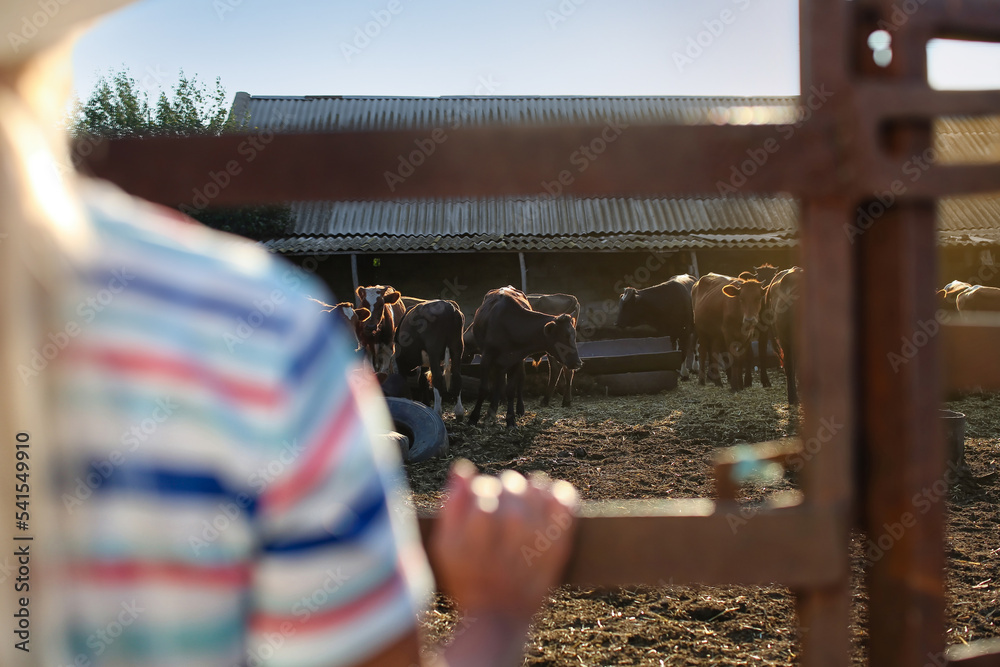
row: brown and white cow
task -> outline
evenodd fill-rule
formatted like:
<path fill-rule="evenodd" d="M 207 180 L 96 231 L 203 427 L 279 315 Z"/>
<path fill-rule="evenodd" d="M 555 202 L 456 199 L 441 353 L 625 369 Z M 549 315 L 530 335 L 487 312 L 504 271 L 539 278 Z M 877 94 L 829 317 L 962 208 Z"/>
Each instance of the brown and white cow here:
<path fill-rule="evenodd" d="M 940 309 L 951 312 L 958 311 L 957 302 L 958 296 L 974 286 L 970 284 L 959 280 L 954 280 L 946 285 L 942 290 L 938 290 L 937 294 L 942 300 L 939 306 Z"/>
<path fill-rule="evenodd" d="M 393 363 L 395 332 L 405 313 L 405 308 L 401 301 L 401 293 L 390 286 L 377 285 L 373 286 L 359 286 L 356 291 L 356 306 L 366 308 L 372 313 L 360 331 L 360 342 L 368 354 L 376 373 L 396 373 Z"/>
<path fill-rule="evenodd" d="M 348 331 L 352 333 L 356 351 L 362 348 L 360 338 L 363 324 L 370 316 L 370 311 L 366 308 L 357 308 L 349 302 L 342 302 L 332 306 L 316 299 L 310 297 L 310 300 L 320 305 L 325 312 L 331 313 L 341 322 L 345 325 Z"/>
<path fill-rule="evenodd" d="M 431 375 L 431 388 L 433 395 L 433 408 L 438 415 L 442 414 L 442 392 L 449 397 L 457 397 L 454 412 L 456 419 L 461 420 L 465 413 L 461 400 L 462 382 L 460 367 L 463 351 L 462 339 L 465 317 L 456 302 L 443 300 L 414 302 L 407 310 L 396 332 L 396 365 L 402 375 L 407 375 L 420 368 L 420 388 L 426 390 L 426 374 L 422 369 L 427 368 Z"/>
<path fill-rule="evenodd" d="M 989 287 L 977 285 L 972 286 L 958 294 L 956 300 L 957 309 L 960 313 L 973 312 L 1000 312 L 1000 288 Z"/>
<path fill-rule="evenodd" d="M 526 298 L 534 311 L 556 316 L 566 314 L 571 316 L 575 323 L 579 321 L 581 307 L 578 298 L 570 294 L 556 293 L 552 294 L 528 294 Z M 569 368 L 550 355 L 548 357 L 549 375 L 548 384 L 541 405 L 545 407 L 549 405 L 558 383 L 561 377 L 565 376 L 566 382 L 562 403 L 562 407 L 571 407 L 572 401 L 573 380 L 575 375 L 575 370 Z"/>
<path fill-rule="evenodd" d="M 532 310 L 526 296 L 514 288 L 509 286 L 488 292 L 473 319 L 473 333 L 481 354 L 482 377 L 476 404 L 470 416 L 470 423 L 474 425 L 478 422 L 486 392 L 492 389 L 488 418 L 495 414 L 501 394 L 506 386 L 507 406 L 506 423 L 509 428 L 516 424 L 514 400 L 524 376 L 524 358 L 533 354 L 544 352 L 571 369 L 578 370 L 582 366 L 576 344 L 576 323 L 570 315 L 552 316 Z M 523 405 L 518 405 L 519 411 L 523 415 Z"/>
<path fill-rule="evenodd" d="M 699 372 L 699 384 L 705 384 L 706 376 L 709 372 L 716 385 L 721 386 L 721 370 L 724 366 L 728 371 L 731 389 L 737 391 L 743 388 L 743 372 L 747 363 L 751 338 L 756 335 L 764 293 L 762 284 L 754 278 L 743 279 L 712 273 L 699 278 L 692 290 L 695 329 L 702 361 Z"/>

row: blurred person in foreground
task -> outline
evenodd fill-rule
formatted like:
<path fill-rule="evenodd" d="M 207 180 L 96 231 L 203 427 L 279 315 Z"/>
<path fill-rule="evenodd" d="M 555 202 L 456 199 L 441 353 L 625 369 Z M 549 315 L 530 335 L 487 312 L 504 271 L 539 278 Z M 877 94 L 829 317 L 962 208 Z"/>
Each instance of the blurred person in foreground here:
<path fill-rule="evenodd" d="M 421 657 L 416 619 L 434 587 L 412 513 L 404 505 L 405 483 L 399 454 L 374 435 L 390 428 L 384 401 L 368 376 L 356 372 L 346 335 L 304 295 L 325 296 L 319 283 L 257 247 L 186 221 L 171 212 L 76 175 L 61 124 L 70 83 L 70 57 L 74 33 L 127 0 L 3 0 L 0 17 L 0 249 L 3 382 L 0 499 L 6 512 L 25 497 L 24 524 L 0 520 L 0 565 L 16 573 L 23 564 L 31 573 L 23 579 L 8 574 L 0 587 L 1 665 L 485 665 L 520 664 L 529 621 L 563 570 L 570 550 L 575 492 L 569 485 L 504 473 L 499 479 L 477 476 L 471 464 L 454 466 L 431 548 L 443 588 L 467 616 L 462 630 L 444 650 Z M 521 550 L 555 522 L 564 534 L 548 548 L 525 559 Z M 257 322 L 249 335 L 238 326 Z"/>

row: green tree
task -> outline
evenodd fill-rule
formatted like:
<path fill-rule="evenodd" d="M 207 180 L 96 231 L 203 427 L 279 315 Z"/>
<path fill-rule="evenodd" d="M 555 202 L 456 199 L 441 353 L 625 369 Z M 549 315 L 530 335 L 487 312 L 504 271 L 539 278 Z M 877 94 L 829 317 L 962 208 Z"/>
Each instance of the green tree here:
<path fill-rule="evenodd" d="M 196 76 L 189 78 L 181 70 L 178 81 L 169 94 L 160 89 L 154 103 L 150 102 L 149 92 L 125 69 L 100 78 L 86 101 L 79 104 L 72 114 L 69 122 L 71 134 L 78 139 L 85 137 L 120 138 L 124 137 L 216 135 L 240 131 L 246 119 L 232 117 L 227 102 L 227 96 L 220 79 L 216 79 L 214 87 L 205 86 Z M 213 207 L 197 208 L 189 204 L 177 207 L 209 227 L 242 235 L 255 240 L 263 240 L 285 236 L 291 228 L 292 216 L 288 206 Z"/>

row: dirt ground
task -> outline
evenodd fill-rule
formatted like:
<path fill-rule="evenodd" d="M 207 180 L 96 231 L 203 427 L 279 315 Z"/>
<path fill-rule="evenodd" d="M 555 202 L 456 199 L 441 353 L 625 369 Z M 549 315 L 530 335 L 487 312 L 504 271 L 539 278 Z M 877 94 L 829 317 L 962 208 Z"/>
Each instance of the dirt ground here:
<path fill-rule="evenodd" d="M 794 435 L 795 420 L 790 420 L 781 373 L 769 390 L 758 386 L 734 396 L 727 390 L 684 383 L 676 390 L 651 396 L 575 398 L 573 408 L 539 408 L 537 397 L 526 398 L 527 413 L 515 431 L 504 430 L 501 422 L 476 428 L 445 417 L 451 439 L 451 457 L 467 457 L 489 474 L 510 468 L 526 473 L 538 469 L 576 484 L 584 499 L 713 497 L 712 458 L 718 448 Z M 796 664 L 799 647 L 794 598 L 784 587 L 671 587 L 611 591 L 560 589 L 536 619 L 524 664 L 551 667 L 618 665 Z M 950 645 L 1000 635 L 1000 483 L 995 476 L 974 490 L 956 489 L 948 496 L 948 581 L 947 640 Z M 946 405 L 967 415 L 966 458 L 974 476 L 982 477 L 1000 470 L 1000 395 L 976 395 Z M 851 546 L 854 575 L 854 663 L 864 664 L 867 614 L 862 582 L 866 563 L 866 538 L 856 533 Z M 437 507 L 449 461 L 434 460 L 407 467 L 417 508 L 430 509 Z M 460 624 L 445 599 L 440 598 L 423 622 L 430 641 L 446 641 Z M 753 505 L 773 491 L 794 488 L 786 478 L 749 486 L 741 500 Z"/>

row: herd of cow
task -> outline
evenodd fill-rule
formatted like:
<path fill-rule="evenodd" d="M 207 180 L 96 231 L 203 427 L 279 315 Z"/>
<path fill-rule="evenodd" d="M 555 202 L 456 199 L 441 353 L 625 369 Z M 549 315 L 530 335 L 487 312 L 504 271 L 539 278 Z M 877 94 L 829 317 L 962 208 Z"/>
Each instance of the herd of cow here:
<path fill-rule="evenodd" d="M 486 417 L 495 416 L 501 397 L 506 397 L 508 427 L 523 413 L 524 359 L 546 355 L 549 361 L 549 382 L 542 404 L 548 405 L 561 379 L 566 378 L 562 406 L 571 406 L 573 374 L 583 366 L 578 352 L 576 327 L 581 308 L 577 297 L 566 294 L 526 294 L 511 286 L 490 290 L 468 325 L 457 302 L 406 297 L 390 285 L 358 286 L 355 301 L 321 306 L 341 319 L 353 334 L 388 396 L 409 396 L 408 378 L 418 373 L 420 398 L 432 398 L 434 410 L 441 413 L 443 396 L 455 398 L 455 417 L 463 418 L 461 373 L 452 367 L 479 354 L 481 373 L 476 405 L 469 416 L 470 423 L 477 424 L 486 396 L 491 397 Z M 773 339 L 782 351 L 792 350 L 792 307 L 801 269 L 781 271 L 766 265 L 735 278 L 712 273 L 697 280 L 688 275 L 676 276 L 663 283 L 644 289 L 626 288 L 619 299 L 618 327 L 651 326 L 658 334 L 668 336 L 683 353 L 681 375 L 685 380 L 694 368 L 694 348 L 697 341 L 701 359 L 711 360 L 699 366 L 699 380 L 703 385 L 708 378 L 720 387 L 723 368 L 734 391 L 749 385 L 753 365 L 751 339 L 759 340 L 761 351 Z M 762 385 L 770 386 L 763 363 L 759 363 Z M 789 382 L 789 401 L 796 402 L 794 379 Z M 793 378 L 792 364 L 786 353 L 785 374 Z"/>
<path fill-rule="evenodd" d="M 510 286 L 488 291 L 469 326 L 457 302 L 406 297 L 389 285 L 358 286 L 355 301 L 322 306 L 342 319 L 356 337 L 358 350 L 363 350 L 387 395 L 409 397 L 408 378 L 418 372 L 421 398 L 433 397 L 434 410 L 441 414 L 443 395 L 456 401 L 454 413 L 458 420 L 466 415 L 461 401 L 462 375 L 452 367 L 480 353 L 481 376 L 476 405 L 469 417 L 470 424 L 477 424 L 486 395 L 490 396 L 488 419 L 495 415 L 501 397 L 506 396 L 508 427 L 523 413 L 524 359 L 546 355 L 549 361 L 549 382 L 542 404 L 548 406 L 561 377 L 566 379 L 562 405 L 571 406 L 573 375 L 582 365 L 577 346 L 576 324 L 581 311 L 577 297 L 565 294 L 526 294 Z M 695 368 L 695 347 L 702 363 L 697 364 L 700 385 L 710 381 L 721 387 L 724 371 L 733 392 L 751 386 L 754 366 L 758 367 L 761 386 L 770 387 L 765 356 L 769 344 L 774 348 L 785 373 L 788 404 L 797 405 L 794 326 L 797 297 L 804 270 L 798 266 L 782 270 L 766 264 L 735 277 L 710 273 L 698 279 L 684 273 L 644 290 L 628 287 L 620 294 L 617 327 L 651 326 L 659 335 L 669 336 L 682 354 L 681 378 L 686 380 Z M 980 310 L 1000 311 L 1000 289 L 954 281 L 938 292 L 946 309 L 961 311 Z"/>

